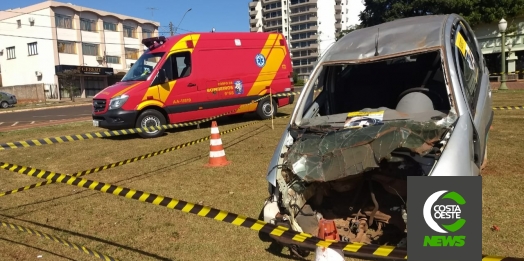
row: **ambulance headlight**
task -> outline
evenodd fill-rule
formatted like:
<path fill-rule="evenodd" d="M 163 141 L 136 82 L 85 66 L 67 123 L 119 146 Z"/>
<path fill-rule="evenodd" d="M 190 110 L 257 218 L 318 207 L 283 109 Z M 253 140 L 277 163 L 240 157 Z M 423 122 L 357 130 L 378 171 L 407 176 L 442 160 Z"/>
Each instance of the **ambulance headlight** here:
<path fill-rule="evenodd" d="M 122 107 L 125 102 L 126 102 L 129 97 L 128 95 L 124 94 L 122 95 L 121 95 L 111 98 L 109 105 L 109 110 L 117 109 Z"/>

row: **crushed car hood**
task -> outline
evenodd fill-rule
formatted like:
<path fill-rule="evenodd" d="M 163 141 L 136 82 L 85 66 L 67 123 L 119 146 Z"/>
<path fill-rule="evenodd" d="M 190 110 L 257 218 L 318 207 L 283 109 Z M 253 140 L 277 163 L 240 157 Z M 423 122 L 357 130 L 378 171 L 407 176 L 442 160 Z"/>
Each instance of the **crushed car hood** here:
<path fill-rule="evenodd" d="M 433 144 L 438 141 L 447 130 L 450 124 L 442 121 L 427 121 L 423 122 L 411 120 L 395 120 L 391 121 L 384 121 L 384 125 L 377 125 L 356 129 L 345 129 L 329 127 L 310 127 L 297 131 L 301 133 L 288 151 L 286 165 L 301 179 L 308 182 L 326 182 L 358 174 L 379 167 L 378 163 L 383 159 L 388 158 L 395 149 L 404 148 L 421 155 L 425 155 L 433 148 Z"/>

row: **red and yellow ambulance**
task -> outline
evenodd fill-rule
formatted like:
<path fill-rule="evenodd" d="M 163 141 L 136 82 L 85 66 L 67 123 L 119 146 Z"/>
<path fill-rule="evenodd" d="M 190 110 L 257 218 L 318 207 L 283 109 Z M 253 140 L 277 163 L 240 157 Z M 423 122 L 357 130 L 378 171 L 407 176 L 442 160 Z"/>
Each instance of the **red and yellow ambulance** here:
<path fill-rule="evenodd" d="M 133 65 L 121 81 L 104 89 L 93 98 L 93 125 L 112 130 L 155 126 L 199 120 L 233 111 L 231 115 L 255 112 L 264 120 L 277 113 L 277 108 L 293 103 L 293 97 L 274 98 L 272 103 L 269 98 L 247 105 L 265 95 L 293 91 L 293 71 L 287 41 L 281 33 L 218 33 L 190 33 L 166 38 L 162 36 L 144 39 L 142 43 L 148 48 Z M 141 133 L 142 138 L 162 136 L 163 129 Z"/>

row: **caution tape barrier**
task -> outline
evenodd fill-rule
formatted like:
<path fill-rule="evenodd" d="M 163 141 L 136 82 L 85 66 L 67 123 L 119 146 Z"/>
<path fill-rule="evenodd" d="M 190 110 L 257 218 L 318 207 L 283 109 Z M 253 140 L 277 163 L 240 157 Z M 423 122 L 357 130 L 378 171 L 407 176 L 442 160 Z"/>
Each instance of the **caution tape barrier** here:
<path fill-rule="evenodd" d="M 116 130 L 97 132 L 93 132 L 81 134 L 46 138 L 12 142 L 4 143 L 0 144 L 0 151 L 4 150 L 31 147 L 44 145 L 48 145 L 75 141 L 95 139 L 98 138 L 105 138 L 117 136 L 141 133 L 147 131 L 162 130 L 193 126 L 213 120 L 233 113 L 237 111 L 237 109 L 222 114 L 201 120 L 177 124 L 169 124 L 158 126 L 154 126 L 143 128 L 135 128 L 120 130 Z M 285 97 L 298 95 L 301 92 L 284 92 L 272 95 L 272 97 Z M 269 97 L 269 94 L 262 97 L 241 106 L 251 105 Z"/>
<path fill-rule="evenodd" d="M 73 243 L 61 238 L 51 235 L 47 234 L 43 232 L 22 226 L 10 223 L 4 221 L 0 221 L 3 227 L 9 228 L 17 230 L 41 237 L 42 238 L 54 241 L 55 242 L 60 243 L 71 248 L 75 249 L 84 253 L 98 258 L 107 261 L 118 261 L 118 259 L 112 257 L 101 253 L 83 246 Z"/>
<path fill-rule="evenodd" d="M 259 220 L 210 207 L 141 191 L 109 184 L 44 170 L 16 165 L 8 163 L 0 162 L 0 168 L 13 172 L 29 176 L 47 179 L 48 180 L 101 192 L 115 195 L 180 211 L 212 219 L 262 232 L 276 236 L 311 245 L 340 249 L 350 254 L 365 254 L 383 258 L 407 259 L 407 249 L 391 246 L 369 245 L 358 243 L 334 241 L 326 241 L 312 235 L 291 230 L 285 227 L 275 225 Z M 524 258 L 504 257 L 483 255 L 482 261 L 524 261 Z"/>
<path fill-rule="evenodd" d="M 160 155 L 194 145 L 198 144 L 205 141 L 210 140 L 211 135 L 204 137 L 168 148 L 154 152 L 135 157 L 117 162 L 78 172 L 70 175 L 74 177 L 79 177 L 109 169 L 121 166 Z M 40 187 L 50 184 L 57 183 L 54 181 L 50 181 L 48 180 L 19 188 L 1 193 L 0 192 L 0 197 Z M 221 135 L 230 133 L 262 122 L 267 121 L 268 120 L 262 120 L 253 122 L 237 127 L 224 131 L 220 132 Z M 288 118 L 290 116 L 283 116 L 279 117 L 275 117 L 274 119 L 284 118 Z"/>
<path fill-rule="evenodd" d="M 498 107 L 493 107 L 493 110 L 524 110 L 524 106 L 500 106 Z"/>
<path fill-rule="evenodd" d="M 367 245 L 357 243 L 333 241 L 326 241 L 312 235 L 291 230 L 285 227 L 274 225 L 266 222 L 206 206 L 188 202 L 154 194 L 114 185 L 49 171 L 7 163 L 0 162 L 0 168 L 13 172 L 29 176 L 47 179 L 48 180 L 115 195 L 176 210 L 209 218 L 239 226 L 249 228 L 256 231 L 261 231 L 276 236 L 311 245 L 341 249 L 349 253 L 366 254 L 371 254 L 380 257 L 397 258 L 406 259 L 406 249 L 398 248 L 391 246 Z"/>

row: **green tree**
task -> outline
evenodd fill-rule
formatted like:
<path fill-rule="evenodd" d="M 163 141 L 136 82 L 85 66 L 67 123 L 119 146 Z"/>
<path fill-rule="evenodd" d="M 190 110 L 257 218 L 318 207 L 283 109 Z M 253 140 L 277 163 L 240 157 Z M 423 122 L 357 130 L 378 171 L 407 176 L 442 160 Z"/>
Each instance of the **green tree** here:
<path fill-rule="evenodd" d="M 71 69 L 69 70 L 65 70 L 60 74 L 59 78 L 59 82 L 62 88 L 63 88 L 68 92 L 69 92 L 71 100 L 74 102 L 75 100 L 75 94 L 77 94 L 80 89 L 80 86 L 76 86 L 75 83 L 76 83 L 78 78 L 77 78 L 80 73 L 80 71 L 75 69 Z"/>
<path fill-rule="evenodd" d="M 343 37 L 347 34 L 355 30 L 362 28 L 362 26 L 358 24 L 357 24 L 350 26 L 346 29 L 341 31 L 337 36 L 336 34 L 336 41 L 340 40 Z"/>
<path fill-rule="evenodd" d="M 501 18 L 505 18 L 511 24 L 511 19 L 524 14 L 524 0 L 364 0 L 365 9 L 359 15 L 362 27 L 367 27 L 402 18 L 425 15 L 455 13 L 464 17 L 472 27 L 481 23 L 489 23 L 498 22 Z"/>

